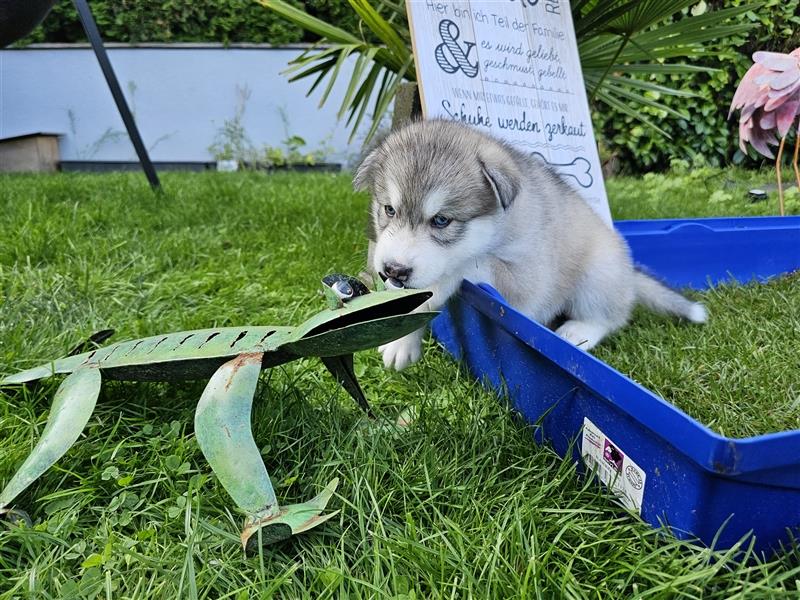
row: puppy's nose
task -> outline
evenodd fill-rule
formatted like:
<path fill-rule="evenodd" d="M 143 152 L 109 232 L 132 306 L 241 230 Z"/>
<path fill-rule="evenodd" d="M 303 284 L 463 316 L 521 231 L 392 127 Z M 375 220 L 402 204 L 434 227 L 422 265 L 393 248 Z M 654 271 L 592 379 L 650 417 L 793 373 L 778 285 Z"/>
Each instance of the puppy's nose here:
<path fill-rule="evenodd" d="M 395 262 L 384 263 L 384 274 L 388 277 L 396 279 L 399 281 L 403 282 L 407 281 L 412 271 L 412 268 L 406 266 Z"/>

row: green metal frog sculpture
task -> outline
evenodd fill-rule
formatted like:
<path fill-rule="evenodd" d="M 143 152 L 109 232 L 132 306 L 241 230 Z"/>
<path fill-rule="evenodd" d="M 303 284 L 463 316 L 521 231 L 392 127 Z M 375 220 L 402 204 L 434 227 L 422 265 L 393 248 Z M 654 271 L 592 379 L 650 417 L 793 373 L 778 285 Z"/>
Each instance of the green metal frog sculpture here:
<path fill-rule="evenodd" d="M 204 456 L 237 507 L 247 515 L 240 540 L 246 550 L 283 540 L 319 525 L 336 513 L 322 514 L 339 481 L 334 478 L 319 495 L 307 502 L 280 507 L 251 430 L 251 405 L 261 370 L 301 358 L 319 357 L 330 372 L 368 415 L 373 416 L 353 369 L 353 353 L 390 342 L 424 326 L 438 313 L 422 310 L 431 293 L 425 290 L 379 290 L 371 293 L 357 278 L 336 274 L 322 279 L 329 306 L 297 327 L 260 325 L 185 331 L 126 341 L 73 354 L 0 380 L 0 387 L 22 384 L 60 374 L 67 374 L 57 391 L 45 429 L 36 446 L 0 494 L 0 514 L 28 518 L 23 512 L 10 507 L 13 500 L 72 447 L 92 415 L 103 379 L 138 381 L 175 381 L 210 378 L 195 412 L 195 434 Z"/>

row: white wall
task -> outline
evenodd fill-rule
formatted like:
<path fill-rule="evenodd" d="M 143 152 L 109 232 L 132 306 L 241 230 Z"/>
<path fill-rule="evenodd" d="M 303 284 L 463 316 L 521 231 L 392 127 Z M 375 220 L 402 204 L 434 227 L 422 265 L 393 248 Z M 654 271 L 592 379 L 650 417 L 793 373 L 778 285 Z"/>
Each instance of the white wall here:
<path fill-rule="evenodd" d="M 226 49 L 218 45 L 175 44 L 133 47 L 116 44 L 108 46 L 110 59 L 153 160 L 160 161 L 204 161 L 213 159 L 208 149 L 225 120 L 233 118 L 242 95 L 238 90 L 249 90 L 242 124 L 253 144 L 278 146 L 286 134 L 280 111 L 286 111 L 289 134 L 301 135 L 308 143 L 308 151 L 328 143 L 334 149 L 328 158 L 340 162 L 353 162 L 360 148 L 361 135 L 348 144 L 349 130 L 335 118 L 350 73 L 344 70 L 323 109 L 318 108 L 320 89 L 311 98 L 304 97 L 311 81 L 290 82 L 280 73 L 302 49 L 243 45 Z M 88 45 L 35 45 L 24 48 L 0 50 L 0 138 L 42 131 L 64 134 L 59 144 L 62 160 L 135 160 L 135 153 L 96 60 Z"/>

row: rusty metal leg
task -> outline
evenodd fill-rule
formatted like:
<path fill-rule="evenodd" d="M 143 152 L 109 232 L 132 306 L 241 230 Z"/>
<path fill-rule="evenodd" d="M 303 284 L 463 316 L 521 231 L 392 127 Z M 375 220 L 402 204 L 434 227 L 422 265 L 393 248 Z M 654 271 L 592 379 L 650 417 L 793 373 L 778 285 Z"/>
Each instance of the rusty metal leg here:
<path fill-rule="evenodd" d="M 94 51 L 126 129 L 147 178 L 153 190 L 160 190 L 160 183 L 157 174 L 142 140 L 132 114 L 125 99 L 104 47 L 103 42 L 89 6 L 86 0 L 73 0 L 81 22 Z"/>
<path fill-rule="evenodd" d="M 798 121 L 798 126 L 795 132 L 795 148 L 793 158 L 793 167 L 796 178 L 796 182 L 799 193 L 800 191 L 800 168 L 798 165 L 798 160 L 800 157 L 800 118 Z"/>
<path fill-rule="evenodd" d="M 779 202 L 780 216 L 785 216 L 782 182 L 781 164 L 785 141 L 785 136 L 781 140 L 776 161 L 777 179 L 779 198 Z"/>

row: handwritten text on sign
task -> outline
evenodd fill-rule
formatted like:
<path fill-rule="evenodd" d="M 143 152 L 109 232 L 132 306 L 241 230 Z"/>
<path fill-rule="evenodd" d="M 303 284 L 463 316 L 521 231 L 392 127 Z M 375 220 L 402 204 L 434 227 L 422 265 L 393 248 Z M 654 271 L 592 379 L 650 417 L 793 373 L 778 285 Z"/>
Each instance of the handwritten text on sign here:
<path fill-rule="evenodd" d="M 450 118 L 486 131 L 507 140 L 552 166 L 577 189 L 595 210 L 610 223 L 610 218 L 582 75 L 568 0 L 406 0 L 413 34 L 418 76 L 425 116 Z"/>

